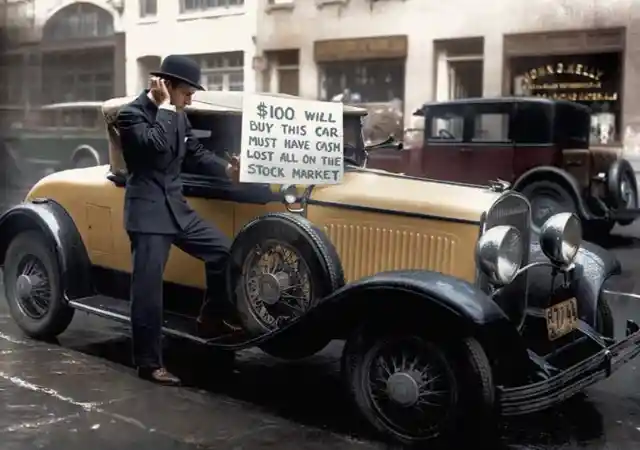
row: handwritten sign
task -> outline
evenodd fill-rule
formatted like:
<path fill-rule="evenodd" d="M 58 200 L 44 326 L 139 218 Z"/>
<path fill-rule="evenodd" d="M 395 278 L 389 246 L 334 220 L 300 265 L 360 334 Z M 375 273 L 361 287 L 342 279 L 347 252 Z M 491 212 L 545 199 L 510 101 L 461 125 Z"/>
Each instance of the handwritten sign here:
<path fill-rule="evenodd" d="M 343 107 L 342 103 L 304 100 L 300 99 L 247 94 L 243 101 L 243 109 L 240 170 L 240 181 L 250 183 L 296 184 L 303 185 L 318 184 L 336 184 L 341 182 L 343 174 Z"/>

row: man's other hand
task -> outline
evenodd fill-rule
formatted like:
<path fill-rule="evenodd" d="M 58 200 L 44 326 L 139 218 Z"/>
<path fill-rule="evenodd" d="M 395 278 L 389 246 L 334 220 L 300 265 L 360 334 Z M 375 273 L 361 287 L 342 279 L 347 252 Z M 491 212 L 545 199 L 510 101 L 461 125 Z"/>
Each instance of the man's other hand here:
<path fill-rule="evenodd" d="M 239 183 L 240 167 L 240 160 L 237 155 L 229 156 L 229 162 L 226 169 L 226 173 L 230 180 L 234 183 Z"/>

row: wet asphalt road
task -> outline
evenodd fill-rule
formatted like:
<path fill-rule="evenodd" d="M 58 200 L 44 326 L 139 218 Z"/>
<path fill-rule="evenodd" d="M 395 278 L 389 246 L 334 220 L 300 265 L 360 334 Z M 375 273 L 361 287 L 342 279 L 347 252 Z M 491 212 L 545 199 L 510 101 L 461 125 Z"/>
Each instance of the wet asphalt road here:
<path fill-rule="evenodd" d="M 155 450 L 224 449 L 382 449 L 390 448 L 379 442 L 347 407 L 338 376 L 340 343 L 333 343 L 322 353 L 306 361 L 295 363 L 283 363 L 254 350 L 240 353 L 232 365 L 201 348 L 169 340 L 166 351 L 168 366 L 188 383 L 188 388 L 162 388 L 137 379 L 130 365 L 127 330 L 104 320 L 77 313 L 70 329 L 54 343 L 35 342 L 24 337 L 10 319 L 4 298 L 0 299 L 0 449 L 5 450 L 50 449 L 54 450 L 151 448 Z M 549 450 L 592 449 L 640 449 L 640 358 L 624 367 L 610 379 L 590 388 L 586 392 L 549 411 L 508 421 L 501 426 L 501 442 L 481 445 L 471 437 L 468 448 Z M 640 270 L 640 224 L 618 230 L 602 245 L 614 251 L 624 266 L 624 277 L 609 297 L 619 330 L 623 330 L 626 317 L 640 322 L 640 283 L 635 281 Z M 635 292 L 638 298 L 618 295 L 616 291 Z"/>

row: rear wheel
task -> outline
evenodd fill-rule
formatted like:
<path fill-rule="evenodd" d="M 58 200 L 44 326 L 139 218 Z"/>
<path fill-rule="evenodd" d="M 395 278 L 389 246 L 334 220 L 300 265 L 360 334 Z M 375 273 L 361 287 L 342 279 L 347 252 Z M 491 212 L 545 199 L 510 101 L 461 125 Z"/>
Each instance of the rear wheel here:
<path fill-rule="evenodd" d="M 12 317 L 23 331 L 28 335 L 34 338 L 45 339 L 54 337 L 66 330 L 74 316 L 74 310 L 67 305 L 63 297 L 60 275 L 60 271 L 55 251 L 43 234 L 35 231 L 28 231 L 19 235 L 10 243 L 5 257 L 4 276 L 5 294 Z"/>
<path fill-rule="evenodd" d="M 343 356 L 343 374 L 353 401 L 364 418 L 383 435 L 389 439 L 407 445 L 442 443 L 454 439 L 454 433 L 464 429 L 486 433 L 491 427 L 486 425 L 493 416 L 495 394 L 490 363 L 480 344 L 473 337 L 449 344 L 436 343 L 417 333 L 390 333 L 374 336 L 358 333 L 346 344 Z"/>

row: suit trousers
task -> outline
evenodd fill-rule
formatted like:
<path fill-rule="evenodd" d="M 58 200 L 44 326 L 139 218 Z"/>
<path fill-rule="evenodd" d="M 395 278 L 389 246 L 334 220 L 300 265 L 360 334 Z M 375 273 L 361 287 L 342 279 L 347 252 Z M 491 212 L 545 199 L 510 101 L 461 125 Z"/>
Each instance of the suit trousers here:
<path fill-rule="evenodd" d="M 131 316 L 134 365 L 140 367 L 154 369 L 162 367 L 163 282 L 163 275 L 171 245 L 175 245 L 186 253 L 205 262 L 207 289 L 207 301 L 213 300 L 211 293 L 216 290 L 215 301 L 213 305 L 217 313 L 223 313 L 226 306 L 228 309 L 226 290 L 226 271 L 229 260 L 230 241 L 224 233 L 197 217 L 187 227 L 175 234 L 156 234 L 136 232 L 129 232 L 133 263 L 131 286 Z"/>

